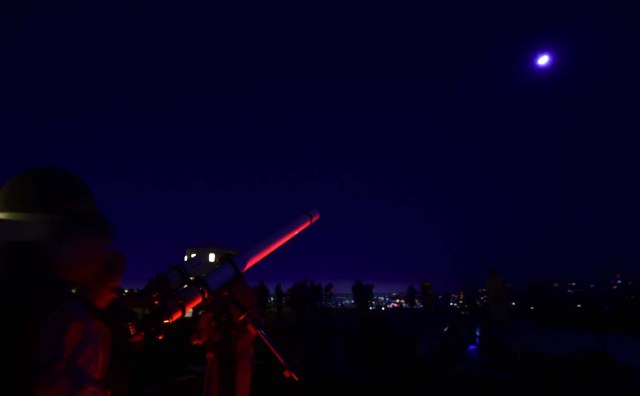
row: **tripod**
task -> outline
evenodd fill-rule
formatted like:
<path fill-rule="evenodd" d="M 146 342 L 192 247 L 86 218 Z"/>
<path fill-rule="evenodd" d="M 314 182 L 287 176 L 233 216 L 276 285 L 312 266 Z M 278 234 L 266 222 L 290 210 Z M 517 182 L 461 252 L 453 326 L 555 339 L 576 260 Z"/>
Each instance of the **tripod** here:
<path fill-rule="evenodd" d="M 259 337 L 282 366 L 284 376 L 297 381 L 300 377 L 279 351 L 261 326 L 258 311 L 254 303 L 254 293 L 246 283 L 237 281 L 227 288 L 218 291 L 205 308 L 205 312 L 198 321 L 198 329 L 201 333 L 198 342 L 205 346 L 206 356 L 206 365 L 204 377 L 204 396 L 249 396 L 251 392 L 255 337 Z"/>

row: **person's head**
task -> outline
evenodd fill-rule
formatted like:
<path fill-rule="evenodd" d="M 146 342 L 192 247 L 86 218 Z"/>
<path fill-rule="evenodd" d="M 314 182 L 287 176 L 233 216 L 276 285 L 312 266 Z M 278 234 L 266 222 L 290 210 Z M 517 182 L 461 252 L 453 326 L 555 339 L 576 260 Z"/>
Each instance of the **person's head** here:
<path fill-rule="evenodd" d="M 43 167 L 25 171 L 6 181 L 0 190 L 0 218 L 2 233 L 0 237 L 5 245 L 12 244 L 27 244 L 46 252 L 47 261 L 58 278 L 74 286 L 90 281 L 112 254 L 110 246 L 114 236 L 112 227 L 103 215 L 99 211 L 92 191 L 77 175 L 68 170 L 55 167 Z"/>

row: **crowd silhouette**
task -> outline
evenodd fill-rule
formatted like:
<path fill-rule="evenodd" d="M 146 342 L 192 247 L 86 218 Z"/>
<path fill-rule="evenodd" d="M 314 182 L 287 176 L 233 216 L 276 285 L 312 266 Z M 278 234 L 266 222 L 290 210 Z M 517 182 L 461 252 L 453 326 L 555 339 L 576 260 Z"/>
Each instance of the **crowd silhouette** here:
<path fill-rule="evenodd" d="M 470 281 L 463 282 L 458 292 L 435 291 L 432 282 L 421 281 L 408 285 L 405 291 L 387 297 L 375 292 L 375 285 L 356 278 L 349 293 L 336 293 L 333 283 L 323 284 L 304 278 L 285 289 L 278 282 L 272 292 L 263 281 L 253 286 L 256 298 L 255 307 L 264 319 L 261 327 L 297 371 L 298 380 L 290 378 L 268 345 L 256 337 L 253 346 L 253 365 L 250 394 L 317 395 L 333 392 L 349 392 L 357 394 L 386 395 L 405 391 L 420 394 L 452 395 L 473 392 L 500 394 L 536 394 L 564 389 L 569 393 L 622 386 L 637 374 L 638 367 L 620 360 L 607 348 L 588 347 L 569 353 L 543 352 L 521 342 L 517 337 L 527 331 L 581 326 L 584 331 L 603 331 L 603 323 L 587 319 L 588 313 L 576 311 L 576 293 L 560 294 L 557 287 L 533 284 L 521 292 L 514 292 L 507 280 L 494 269 L 488 269 L 484 284 L 476 285 Z M 199 321 L 194 309 L 194 315 L 185 317 L 169 326 L 162 340 L 147 340 L 142 348 L 129 354 L 128 386 L 114 387 L 113 396 L 203 394 L 207 381 L 207 353 L 188 341 Z M 636 335 L 640 334 L 637 301 L 628 297 L 635 294 L 634 289 L 620 287 L 612 293 L 585 290 L 581 295 L 585 310 L 599 318 L 608 318 L 609 330 L 622 329 Z M 596 307 L 607 305 L 600 314 Z M 225 359 L 233 361 L 232 351 Z"/>

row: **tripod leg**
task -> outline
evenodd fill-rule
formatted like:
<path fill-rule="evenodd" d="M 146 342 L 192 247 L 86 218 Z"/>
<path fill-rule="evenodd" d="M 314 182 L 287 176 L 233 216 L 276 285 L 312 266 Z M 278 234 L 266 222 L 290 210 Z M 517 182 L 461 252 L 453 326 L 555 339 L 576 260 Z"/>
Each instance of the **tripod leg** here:
<path fill-rule="evenodd" d="M 240 320 L 246 320 L 251 330 L 256 333 L 267 346 L 283 367 L 283 375 L 288 378 L 292 378 L 297 381 L 300 379 L 296 371 L 283 356 L 270 338 L 262 328 L 248 313 L 248 309 L 241 304 L 235 297 L 226 292 L 225 295 L 242 313 Z"/>

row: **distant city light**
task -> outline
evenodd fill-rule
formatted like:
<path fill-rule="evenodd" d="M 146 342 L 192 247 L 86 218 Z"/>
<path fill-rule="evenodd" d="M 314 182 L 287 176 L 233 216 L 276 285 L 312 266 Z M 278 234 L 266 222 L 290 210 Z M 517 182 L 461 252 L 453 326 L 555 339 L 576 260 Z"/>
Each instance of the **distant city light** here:
<path fill-rule="evenodd" d="M 539 54 L 536 59 L 536 65 L 541 68 L 548 67 L 551 63 L 551 59 L 552 61 L 551 55 L 547 53 L 542 53 L 544 54 Z"/>
<path fill-rule="evenodd" d="M 216 258 L 216 257 L 215 253 L 211 252 L 213 253 L 209 253 L 209 258 L 208 256 L 209 262 L 214 262 Z"/>

